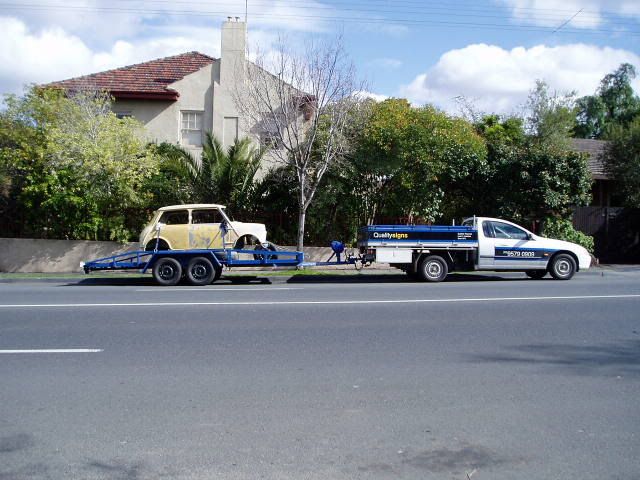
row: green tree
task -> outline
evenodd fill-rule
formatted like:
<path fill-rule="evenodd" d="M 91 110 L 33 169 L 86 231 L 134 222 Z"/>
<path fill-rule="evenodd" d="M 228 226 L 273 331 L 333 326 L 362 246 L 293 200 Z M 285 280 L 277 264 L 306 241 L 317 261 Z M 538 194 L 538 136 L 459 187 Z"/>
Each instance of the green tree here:
<path fill-rule="evenodd" d="M 578 110 L 575 132 L 576 136 L 584 138 L 602 138 L 606 136 L 609 127 L 620 126 L 625 127 L 640 114 L 640 99 L 634 92 L 631 82 L 636 76 L 635 66 L 624 62 L 616 71 L 606 75 L 601 81 L 598 89 L 594 95 L 580 98 L 577 102 Z"/>
<path fill-rule="evenodd" d="M 631 207 L 640 208 L 640 117 L 636 117 L 626 128 L 622 126 L 618 125 L 612 128 L 609 136 L 610 140 L 605 151 L 605 164 L 607 169 L 619 183 L 624 199 L 626 205 Z"/>
<path fill-rule="evenodd" d="M 546 144 L 553 144 L 562 148 L 567 148 L 574 128 L 576 115 L 574 93 L 561 94 L 555 91 L 551 91 L 547 83 L 537 79 L 535 88 L 530 92 L 526 106 L 527 112 L 526 123 L 531 135 L 537 140 Z"/>
<path fill-rule="evenodd" d="M 477 176 L 472 184 L 476 189 L 474 197 L 477 214 L 502 217 L 522 222 L 538 221 L 548 217 L 568 218 L 573 206 L 586 204 L 590 198 L 591 179 L 585 156 L 564 148 L 555 141 L 545 142 L 543 137 L 526 137 L 521 120 L 511 118 L 504 120 L 488 115 L 476 128 L 486 139 L 488 150 L 488 166 L 483 175 Z"/>
<path fill-rule="evenodd" d="M 355 160 L 358 165 L 359 178 L 357 182 L 362 186 L 362 203 L 368 206 L 370 223 L 376 215 L 403 217 L 412 222 L 414 218 L 424 221 L 434 221 L 448 211 L 457 210 L 458 201 L 468 186 L 465 182 L 475 171 L 484 169 L 486 161 L 486 149 L 483 140 L 465 120 L 452 118 L 430 106 L 414 108 L 404 99 L 390 99 L 375 105 L 370 118 L 361 134 Z"/>
<path fill-rule="evenodd" d="M 25 236 L 51 238 L 127 240 L 135 235 L 140 228 L 136 215 L 145 205 L 147 197 L 142 190 L 143 182 L 156 171 L 157 165 L 154 158 L 144 146 L 141 124 L 132 119 L 118 119 L 110 110 L 110 99 L 106 94 L 82 92 L 67 96 L 60 91 L 30 87 L 22 97 L 9 96 L 5 99 L 7 108 L 2 114 L 0 137 L 1 155 L 14 171 L 11 188 L 12 208 L 10 214 L 15 220 L 14 233 Z"/>
<path fill-rule="evenodd" d="M 193 201 L 207 203 L 226 203 L 236 213 L 246 212 L 251 206 L 248 200 L 252 195 L 256 175 L 259 169 L 266 150 L 254 146 L 253 142 L 248 138 L 238 139 L 225 150 L 217 138 L 211 134 L 207 133 L 203 147 L 201 158 L 196 160 L 187 150 L 179 149 L 175 158 L 179 160 L 185 170 L 189 175 L 192 183 Z"/>

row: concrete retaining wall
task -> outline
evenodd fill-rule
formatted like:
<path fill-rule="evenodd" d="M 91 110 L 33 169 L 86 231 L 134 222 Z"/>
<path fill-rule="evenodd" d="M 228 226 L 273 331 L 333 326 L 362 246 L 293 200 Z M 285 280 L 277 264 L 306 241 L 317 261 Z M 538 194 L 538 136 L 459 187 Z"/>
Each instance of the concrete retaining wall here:
<path fill-rule="evenodd" d="M 80 262 L 92 259 L 113 255 L 137 248 L 137 243 L 125 244 L 113 242 L 76 241 L 57 240 L 0 238 L 0 272 L 47 273 L 81 272 Z"/>
<path fill-rule="evenodd" d="M 55 273 L 82 272 L 79 262 L 118 254 L 137 249 L 139 244 L 133 243 L 123 244 L 115 242 L 77 241 L 57 240 L 22 239 L 0 238 L 0 272 L 41 273 Z M 328 260 L 332 252 L 329 247 L 309 247 L 304 249 L 306 261 L 324 261 Z M 295 250 L 295 247 L 281 247 L 279 248 Z"/>

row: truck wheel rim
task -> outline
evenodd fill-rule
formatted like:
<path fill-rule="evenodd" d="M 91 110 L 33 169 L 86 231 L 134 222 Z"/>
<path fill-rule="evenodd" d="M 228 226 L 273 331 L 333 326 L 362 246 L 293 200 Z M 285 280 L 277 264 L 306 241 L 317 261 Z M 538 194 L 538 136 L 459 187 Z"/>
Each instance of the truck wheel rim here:
<path fill-rule="evenodd" d="M 566 260 L 562 260 L 560 261 L 559 261 L 556 267 L 556 271 L 559 275 L 564 276 L 568 275 L 570 273 L 571 269 L 570 263 Z"/>
<path fill-rule="evenodd" d="M 437 278 L 441 275 L 442 271 L 442 269 L 441 265 L 437 262 L 429 262 L 427 265 L 427 275 L 431 278 Z"/>

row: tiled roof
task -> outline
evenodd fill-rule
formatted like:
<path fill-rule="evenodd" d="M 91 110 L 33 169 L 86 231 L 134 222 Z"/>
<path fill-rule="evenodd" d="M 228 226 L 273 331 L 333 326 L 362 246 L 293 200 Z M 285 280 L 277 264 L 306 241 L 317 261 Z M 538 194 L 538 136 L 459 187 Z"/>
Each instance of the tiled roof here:
<path fill-rule="evenodd" d="M 602 140 L 586 139 L 579 139 L 575 138 L 571 140 L 572 146 L 575 151 L 588 154 L 588 167 L 594 179 L 608 179 L 609 177 L 606 171 L 602 157 L 605 149 L 608 142 Z"/>
<path fill-rule="evenodd" d="M 69 90 L 82 90 L 86 89 L 105 90 L 109 92 L 116 98 L 137 98 L 171 100 L 176 100 L 180 94 L 167 86 L 213 63 L 215 59 L 195 51 L 115 69 L 47 84 L 43 87 L 63 88 Z"/>

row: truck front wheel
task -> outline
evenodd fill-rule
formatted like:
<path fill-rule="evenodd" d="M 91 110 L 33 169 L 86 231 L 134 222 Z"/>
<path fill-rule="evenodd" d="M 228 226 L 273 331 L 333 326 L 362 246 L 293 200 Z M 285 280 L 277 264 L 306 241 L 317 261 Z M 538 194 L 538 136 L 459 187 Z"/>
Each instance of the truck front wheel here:
<path fill-rule="evenodd" d="M 574 259 L 570 255 L 566 254 L 558 254 L 552 259 L 551 264 L 549 268 L 551 274 L 554 279 L 559 280 L 568 280 L 572 278 L 576 270 L 576 263 Z"/>
<path fill-rule="evenodd" d="M 448 273 L 448 266 L 445 260 L 441 257 L 437 255 L 431 255 L 422 260 L 419 265 L 419 274 L 422 280 L 430 282 L 439 282 L 445 279 Z"/>

